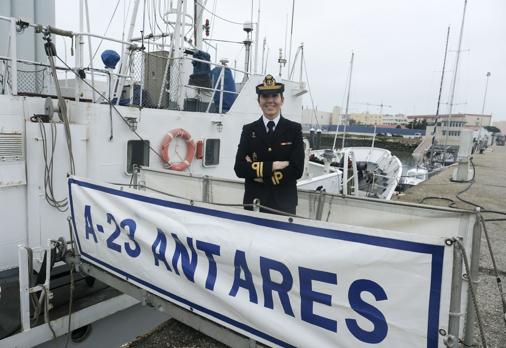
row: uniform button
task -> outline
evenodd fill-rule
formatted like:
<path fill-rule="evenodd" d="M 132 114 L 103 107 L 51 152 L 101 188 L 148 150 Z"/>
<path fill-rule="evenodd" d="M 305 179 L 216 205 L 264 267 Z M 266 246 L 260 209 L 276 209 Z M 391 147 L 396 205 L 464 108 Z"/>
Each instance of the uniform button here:
<path fill-rule="evenodd" d="M 272 148 L 269 147 L 268 150 L 270 153 L 272 150 Z"/>

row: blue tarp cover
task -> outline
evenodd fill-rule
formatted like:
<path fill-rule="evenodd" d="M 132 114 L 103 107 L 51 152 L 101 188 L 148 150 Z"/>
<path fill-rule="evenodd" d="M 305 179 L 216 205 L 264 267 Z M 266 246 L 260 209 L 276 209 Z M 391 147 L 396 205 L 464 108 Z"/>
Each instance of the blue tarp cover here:
<path fill-rule="evenodd" d="M 230 92 L 236 92 L 235 83 L 231 70 L 228 68 L 224 68 L 224 86 L 223 90 Z M 223 112 L 229 111 L 233 104 L 236 98 L 236 93 L 227 93 L 223 92 L 223 104 L 222 108 Z M 213 83 L 213 87 L 214 89 L 220 77 L 221 67 L 216 67 L 211 71 Z M 219 109 L 220 98 L 221 90 L 221 83 L 218 83 L 217 90 L 214 94 L 213 99 L 217 109 Z"/>

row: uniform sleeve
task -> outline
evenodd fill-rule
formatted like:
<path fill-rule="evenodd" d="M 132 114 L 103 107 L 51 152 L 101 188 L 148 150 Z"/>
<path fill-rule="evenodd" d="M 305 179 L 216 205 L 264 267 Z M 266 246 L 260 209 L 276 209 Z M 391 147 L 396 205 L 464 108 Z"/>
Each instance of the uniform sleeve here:
<path fill-rule="evenodd" d="M 249 162 L 246 160 L 246 156 L 252 157 L 252 150 L 249 143 L 248 138 L 248 131 L 246 127 L 243 128 L 241 136 L 236 155 L 235 161 L 234 170 L 237 176 L 241 178 L 251 179 L 260 178 L 270 178 L 272 174 L 272 161 L 257 161 Z"/>
<path fill-rule="evenodd" d="M 290 155 L 289 164 L 285 169 L 279 170 L 274 171 L 271 176 L 271 182 L 274 186 L 299 179 L 302 176 L 304 168 L 304 161 L 305 157 L 303 141 L 302 130 L 301 125 L 297 123 L 294 128 L 293 149 Z"/>

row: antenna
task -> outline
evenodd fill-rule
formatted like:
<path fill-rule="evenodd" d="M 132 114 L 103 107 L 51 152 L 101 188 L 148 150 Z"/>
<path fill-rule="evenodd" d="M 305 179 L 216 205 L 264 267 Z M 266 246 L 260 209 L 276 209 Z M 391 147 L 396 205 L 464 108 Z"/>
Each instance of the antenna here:
<path fill-rule="evenodd" d="M 281 78 L 282 74 L 282 69 L 286 64 L 287 60 L 283 57 L 283 52 L 281 48 L 279 50 L 279 56 L 278 60 L 279 66 L 279 75 Z"/>

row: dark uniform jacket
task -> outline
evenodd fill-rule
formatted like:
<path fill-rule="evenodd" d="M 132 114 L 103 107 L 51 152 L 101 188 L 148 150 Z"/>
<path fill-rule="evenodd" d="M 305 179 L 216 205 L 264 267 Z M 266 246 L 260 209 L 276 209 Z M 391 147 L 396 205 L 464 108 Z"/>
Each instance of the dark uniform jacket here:
<path fill-rule="evenodd" d="M 262 117 L 258 120 L 243 127 L 241 137 L 236 156 L 234 169 L 238 177 L 245 178 L 245 191 L 243 204 L 251 204 L 255 198 L 259 199 L 261 205 L 286 212 L 295 214 L 297 203 L 297 195 L 296 180 L 302 176 L 304 167 L 304 151 L 301 125 L 280 116 L 280 120 L 275 128 L 273 135 L 268 135 Z M 289 161 L 289 166 L 281 170 L 272 171 L 272 165 L 274 161 Z M 246 156 L 250 156 L 251 162 L 246 161 Z"/>

